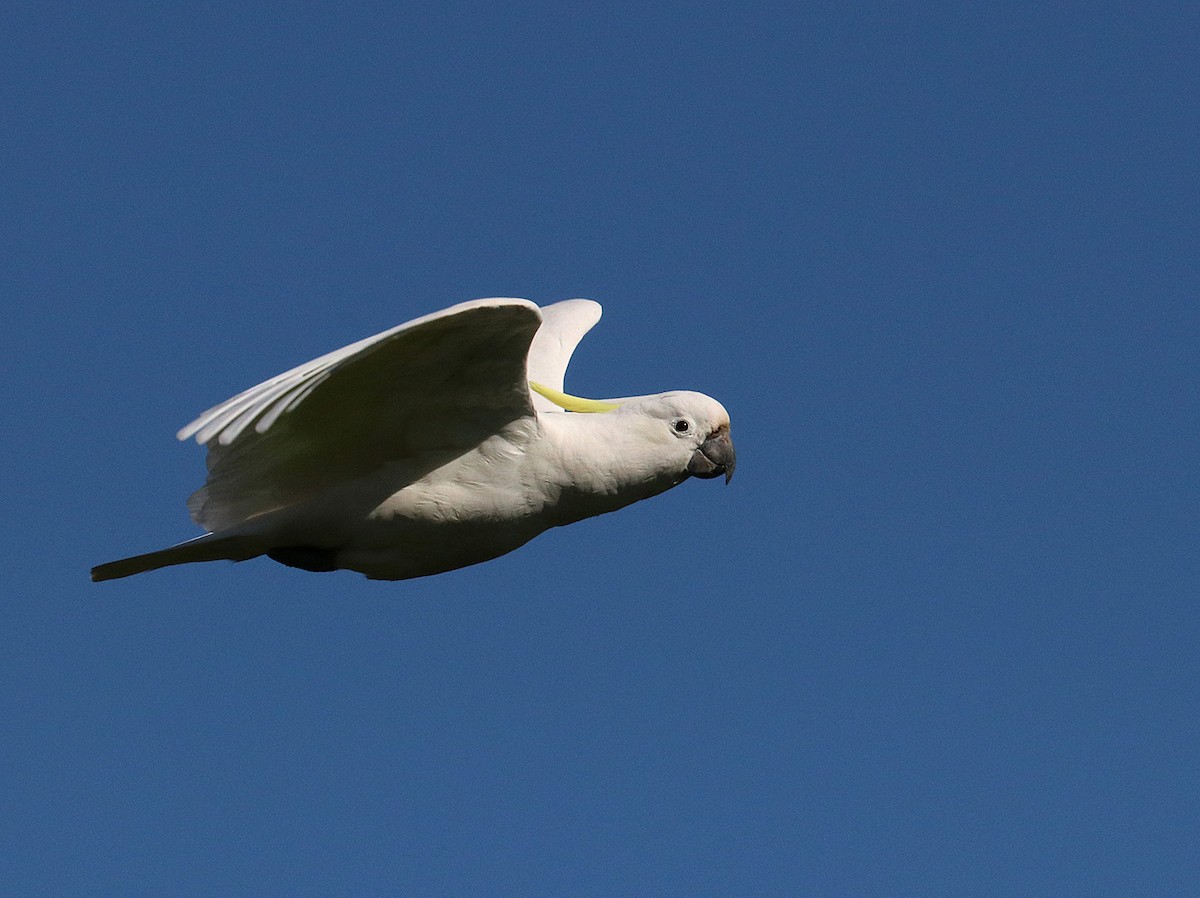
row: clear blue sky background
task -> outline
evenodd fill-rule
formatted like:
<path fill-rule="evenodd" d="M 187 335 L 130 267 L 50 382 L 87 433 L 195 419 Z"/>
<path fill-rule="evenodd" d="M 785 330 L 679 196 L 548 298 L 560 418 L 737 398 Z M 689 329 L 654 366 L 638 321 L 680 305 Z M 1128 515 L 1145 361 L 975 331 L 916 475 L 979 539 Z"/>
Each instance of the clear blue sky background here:
<path fill-rule="evenodd" d="M 1200 29 L 1194 3 L 434 4 L 45 4 L 7 11 L 0 57 L 4 432 L 0 879 L 13 894 L 782 895 L 1193 895 L 1200 880 L 1200 599 L 1197 363 L 1200 359 Z M 102 586 L 87 582 L 90 565 L 194 535 L 182 501 L 203 478 L 203 452 L 172 437 L 198 411 L 289 366 L 430 310 L 486 295 L 599 299 L 608 314 L 575 356 L 568 387 L 597 396 L 691 387 L 719 397 L 732 413 L 740 463 L 733 485 L 693 481 L 654 501 L 546 535 L 508 558 L 432 579 L 380 585 L 353 574 L 310 575 L 263 561 L 177 568 Z"/>

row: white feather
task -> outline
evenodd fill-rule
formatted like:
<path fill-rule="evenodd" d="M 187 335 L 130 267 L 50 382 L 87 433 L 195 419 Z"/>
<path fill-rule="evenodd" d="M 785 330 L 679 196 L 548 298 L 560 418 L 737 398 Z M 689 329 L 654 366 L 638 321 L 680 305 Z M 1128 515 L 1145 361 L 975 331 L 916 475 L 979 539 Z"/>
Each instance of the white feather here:
<path fill-rule="evenodd" d="M 573 299 L 552 304 L 541 309 L 543 324 L 536 334 L 529 349 L 527 366 L 528 380 L 538 383 L 560 392 L 564 391 L 565 373 L 574 350 L 585 335 L 601 319 L 602 309 L 599 303 L 584 299 Z M 539 413 L 559 411 L 557 407 L 540 395 L 533 393 L 532 398 L 534 407 Z"/>

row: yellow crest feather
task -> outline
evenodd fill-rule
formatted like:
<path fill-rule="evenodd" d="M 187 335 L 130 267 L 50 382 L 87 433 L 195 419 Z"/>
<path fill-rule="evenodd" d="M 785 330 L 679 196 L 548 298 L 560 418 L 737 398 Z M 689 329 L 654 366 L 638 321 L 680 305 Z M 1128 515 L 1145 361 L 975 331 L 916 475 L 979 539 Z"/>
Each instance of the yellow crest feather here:
<path fill-rule="evenodd" d="M 582 413 L 601 413 L 611 411 L 618 408 L 618 404 L 572 396 L 531 381 L 530 388 L 551 402 L 567 411 Z"/>

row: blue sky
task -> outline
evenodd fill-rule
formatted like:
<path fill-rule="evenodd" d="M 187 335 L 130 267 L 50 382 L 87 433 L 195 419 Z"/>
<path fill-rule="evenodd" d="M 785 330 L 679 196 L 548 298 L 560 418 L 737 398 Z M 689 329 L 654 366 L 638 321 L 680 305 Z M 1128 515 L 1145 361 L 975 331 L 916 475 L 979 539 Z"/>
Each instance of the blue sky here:
<path fill-rule="evenodd" d="M 1198 476 L 1200 26 L 1190 4 L 912 4 L 370 5 L 49 5 L 9 14 L 0 74 L 8 125 L 0 150 L 4 250 L 4 522 L 0 880 L 19 894 L 964 895 L 1191 894 L 1200 875 L 1200 592 Z M 195 535 L 182 503 L 203 477 L 202 451 L 172 437 L 194 414 L 280 370 L 417 315 L 484 295 L 598 299 L 607 315 L 575 355 L 567 387 L 592 396 L 697 388 L 730 409 L 740 465 L 732 486 L 694 481 L 650 502 L 548 534 L 506 558 L 436 578 L 388 584 L 255 562 L 182 567 L 99 586 L 87 582 L 90 565 Z"/>

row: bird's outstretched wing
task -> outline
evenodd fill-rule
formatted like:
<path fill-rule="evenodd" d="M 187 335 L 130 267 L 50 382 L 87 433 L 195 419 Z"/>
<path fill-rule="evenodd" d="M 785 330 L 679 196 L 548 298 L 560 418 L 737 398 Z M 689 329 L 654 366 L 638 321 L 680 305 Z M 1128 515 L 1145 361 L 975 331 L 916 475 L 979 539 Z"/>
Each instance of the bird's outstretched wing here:
<path fill-rule="evenodd" d="M 236 526 L 249 518 L 305 500 L 334 485 L 361 477 L 393 461 L 410 461 L 414 471 L 432 468 L 468 450 L 512 421 L 535 413 L 527 383 L 526 359 L 543 317 L 536 305 L 523 299 L 474 300 L 416 319 L 326 355 L 270 379 L 210 409 L 177 433 L 180 440 L 194 438 L 209 448 L 207 484 L 187 502 L 194 521 L 214 531 Z"/>
<path fill-rule="evenodd" d="M 584 299 L 573 299 L 555 303 L 542 308 L 543 324 L 533 339 L 528 358 L 528 379 L 558 392 L 564 391 L 564 377 L 571 355 L 585 334 L 600 320 L 602 309 L 598 303 Z M 557 412 L 561 409 L 542 396 L 534 393 L 533 402 L 538 412 Z"/>

